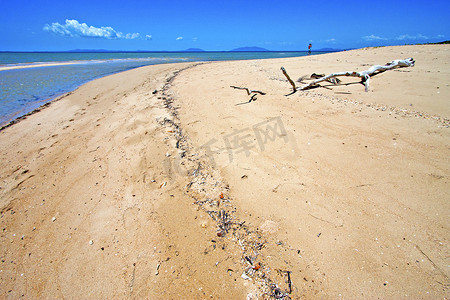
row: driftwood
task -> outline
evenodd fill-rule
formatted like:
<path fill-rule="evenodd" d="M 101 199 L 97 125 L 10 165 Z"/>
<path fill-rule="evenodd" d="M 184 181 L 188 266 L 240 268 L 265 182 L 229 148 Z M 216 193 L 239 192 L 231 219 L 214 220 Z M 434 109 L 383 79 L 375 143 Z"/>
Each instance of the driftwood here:
<path fill-rule="evenodd" d="M 291 94 L 287 94 L 289 95 L 294 94 L 297 90 L 296 86 L 295 84 L 287 73 L 284 67 L 281 67 L 281 70 L 289 82 L 292 86 L 293 87 L 293 91 Z"/>
<path fill-rule="evenodd" d="M 250 95 L 252 96 L 251 97 L 248 102 L 245 102 L 236 104 L 236 105 L 240 105 L 249 103 L 257 100 L 256 94 L 266 95 L 267 94 L 263 92 L 258 90 L 251 90 L 247 88 L 243 87 L 231 86 L 229 86 L 235 89 L 239 89 L 244 90 L 247 92 L 247 95 Z M 252 95 L 251 94 L 254 94 Z"/>
<path fill-rule="evenodd" d="M 309 89 L 313 87 L 317 87 L 317 84 L 324 81 L 327 81 L 335 85 L 339 84 L 341 81 L 335 77 L 344 76 L 353 77 L 357 77 L 361 78 L 361 83 L 365 84 L 365 91 L 369 92 L 370 78 L 376 75 L 385 71 L 400 67 L 410 67 L 414 66 L 415 62 L 412 58 L 408 58 L 403 60 L 394 60 L 390 62 L 383 66 L 379 65 L 375 65 L 367 70 L 359 72 L 343 72 L 333 73 L 326 76 L 323 74 L 317 74 L 313 73 L 310 78 L 315 80 L 298 88 L 296 88 L 295 84 L 290 78 L 285 69 L 281 67 L 283 73 L 291 84 L 293 88 L 293 92 L 285 96 L 291 95 L 298 90 L 305 90 Z M 300 83 L 302 83 L 306 76 L 304 76 L 296 80 Z"/>
<path fill-rule="evenodd" d="M 335 85 L 336 85 L 341 82 L 341 80 L 337 78 L 331 78 L 327 79 L 327 81 Z M 313 79 L 319 79 L 325 76 L 325 74 L 319 74 L 313 73 L 310 78 Z"/>
<path fill-rule="evenodd" d="M 256 93 L 255 95 L 254 93 L 248 101 L 236 104 L 235 104 L 236 106 L 239 105 L 247 104 L 253 102 L 251 101 L 256 101 L 257 99 Z"/>
<path fill-rule="evenodd" d="M 408 58 L 403 60 L 394 60 L 390 62 L 383 66 L 379 65 L 375 65 L 367 70 L 360 72 L 343 72 L 333 73 L 322 77 L 315 80 L 308 84 L 306 84 L 298 88 L 300 90 L 305 90 L 310 88 L 321 82 L 326 81 L 330 81 L 336 77 L 343 76 L 357 77 L 361 78 L 363 84 L 364 83 L 366 92 L 369 91 L 370 77 L 385 71 L 393 69 L 399 67 L 407 67 L 414 66 L 415 62 L 412 58 Z"/>
<path fill-rule="evenodd" d="M 266 95 L 267 94 L 263 92 L 258 90 L 251 90 L 247 88 L 240 87 L 234 86 L 229 86 L 235 89 L 237 89 L 246 90 L 248 95 L 250 95 L 252 93 L 258 93 L 262 95 Z"/>

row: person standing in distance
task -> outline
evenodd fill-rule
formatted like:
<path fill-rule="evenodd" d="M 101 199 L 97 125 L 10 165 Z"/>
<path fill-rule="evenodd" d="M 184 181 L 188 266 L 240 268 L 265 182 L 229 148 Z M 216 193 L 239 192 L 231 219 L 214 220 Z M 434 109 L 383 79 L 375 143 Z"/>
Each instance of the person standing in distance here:
<path fill-rule="evenodd" d="M 310 43 L 308 47 L 308 55 L 312 54 L 311 53 L 312 44 Z"/>

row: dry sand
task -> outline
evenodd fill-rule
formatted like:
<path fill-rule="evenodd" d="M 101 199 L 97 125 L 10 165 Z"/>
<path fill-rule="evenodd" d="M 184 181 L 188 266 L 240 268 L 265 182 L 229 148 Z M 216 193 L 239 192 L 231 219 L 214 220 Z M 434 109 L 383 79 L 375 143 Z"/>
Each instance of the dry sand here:
<path fill-rule="evenodd" d="M 110 76 L 90 82 L 43 110 L 0 132 L 1 174 L 0 290 L 2 297 L 121 298 L 219 298 L 232 299 L 276 297 L 309 298 L 449 298 L 449 189 L 450 47 L 445 45 L 373 48 L 302 58 L 150 66 Z M 293 79 L 309 74 L 364 70 L 373 65 L 408 57 L 416 59 L 416 66 L 386 72 L 373 77 L 369 93 L 354 78 L 344 79 L 345 85 L 315 89 L 286 96 L 292 90 L 279 69 L 284 66 Z M 246 92 L 229 86 L 245 87 L 266 92 L 251 103 Z"/>

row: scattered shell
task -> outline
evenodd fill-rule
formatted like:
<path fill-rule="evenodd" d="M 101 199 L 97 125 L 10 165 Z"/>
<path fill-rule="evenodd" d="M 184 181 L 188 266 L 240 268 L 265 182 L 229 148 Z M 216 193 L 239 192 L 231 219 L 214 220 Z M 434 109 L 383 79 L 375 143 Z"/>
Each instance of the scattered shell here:
<path fill-rule="evenodd" d="M 251 278 L 244 272 L 243 274 L 242 272 L 241 278 L 243 278 L 245 280 L 251 280 Z"/>
<path fill-rule="evenodd" d="M 264 232 L 270 233 L 274 233 L 279 230 L 279 224 L 271 220 L 266 220 L 265 222 L 260 225 L 260 229 Z"/>
<path fill-rule="evenodd" d="M 52 220 L 52 222 L 55 222 L 56 221 L 56 217 L 53 217 Z"/>
<path fill-rule="evenodd" d="M 89 243 L 89 245 L 93 245 L 94 241 L 93 243 L 93 240 L 90 240 Z"/>
<path fill-rule="evenodd" d="M 166 186 L 167 182 L 163 182 L 160 186 L 160 188 L 162 188 Z"/>

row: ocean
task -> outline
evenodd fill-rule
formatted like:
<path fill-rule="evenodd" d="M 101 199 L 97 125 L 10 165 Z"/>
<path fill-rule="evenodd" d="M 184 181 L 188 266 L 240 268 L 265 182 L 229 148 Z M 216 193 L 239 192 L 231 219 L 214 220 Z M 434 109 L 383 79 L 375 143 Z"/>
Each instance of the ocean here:
<path fill-rule="evenodd" d="M 28 113 L 42 105 L 58 97 L 75 89 L 88 81 L 118 72 L 149 65 L 184 62 L 205 61 L 241 60 L 256 59 L 280 58 L 306 56 L 308 52 L 128 52 L 109 53 L 97 52 L 92 53 L 52 52 L 0 52 L 0 127 L 15 119 Z M 321 54 L 327 52 L 316 52 L 312 54 Z M 64 65 L 52 65 L 60 63 L 68 63 Z"/>

